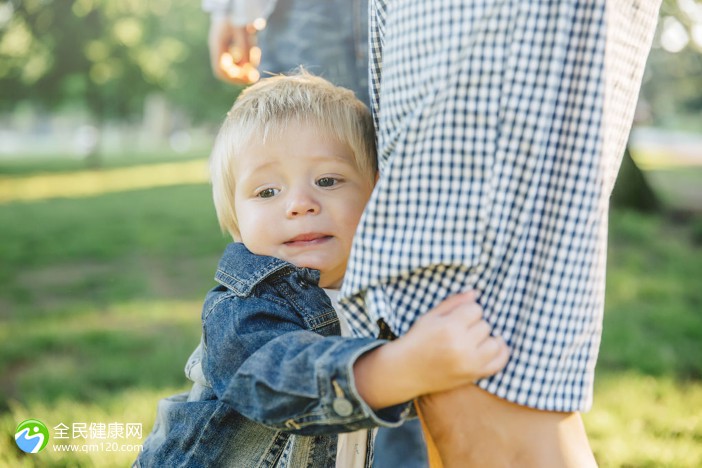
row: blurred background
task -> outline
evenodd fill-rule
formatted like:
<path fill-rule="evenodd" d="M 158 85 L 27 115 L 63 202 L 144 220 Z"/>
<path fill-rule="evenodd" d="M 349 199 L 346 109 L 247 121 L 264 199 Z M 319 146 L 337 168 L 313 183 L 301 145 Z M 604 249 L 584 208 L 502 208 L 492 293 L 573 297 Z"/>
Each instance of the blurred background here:
<path fill-rule="evenodd" d="M 197 0 L 0 0 L 0 466 L 129 466 L 152 426 L 158 399 L 188 387 L 181 368 L 200 337 L 200 303 L 213 282 L 214 268 L 227 238 L 219 232 L 207 182 L 206 160 L 215 131 L 240 89 L 216 81 L 211 74 L 206 43 L 208 20 Z M 605 327 L 598 368 L 594 409 L 584 417 L 600 466 L 702 466 L 702 2 L 698 0 L 665 0 L 642 88 L 636 121 L 612 201 Z M 22 454 L 13 441 L 17 424 L 31 417 L 44 422 L 52 436 L 46 449 L 35 455 Z M 142 432 L 120 433 L 118 427 L 142 427 Z M 68 453 L 51 447 L 57 444 L 74 445 Z"/>

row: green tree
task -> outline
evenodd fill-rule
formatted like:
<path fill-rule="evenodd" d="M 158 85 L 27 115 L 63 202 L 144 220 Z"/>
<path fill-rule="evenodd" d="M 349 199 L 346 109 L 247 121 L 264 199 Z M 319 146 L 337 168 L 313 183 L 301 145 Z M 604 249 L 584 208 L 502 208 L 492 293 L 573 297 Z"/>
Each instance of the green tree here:
<path fill-rule="evenodd" d="M 631 209 L 643 212 L 652 212 L 657 211 L 662 207 L 659 200 L 646 178 L 644 174 L 638 167 L 632 158 L 627 147 L 623 156 L 620 169 L 614 189 L 611 196 L 611 202 L 614 206 Z"/>
<path fill-rule="evenodd" d="M 658 29 L 650 55 L 641 93 L 643 99 L 650 109 L 651 123 L 658 127 L 698 132 L 702 132 L 702 37 L 702 3 L 698 0 L 664 0 L 661 7 Z"/>
<path fill-rule="evenodd" d="M 28 100 L 48 110 L 54 110 L 66 105 L 83 106 L 98 120 L 135 116 L 142 112 L 144 96 L 153 92 L 165 92 L 171 100 L 185 107 L 193 118 L 200 119 L 223 114 L 238 90 L 219 83 L 211 76 L 206 47 L 207 16 L 199 10 L 199 2 L 190 0 L 22 0 L 4 1 L 0 2 L 0 107 L 10 108 L 21 100 Z"/>
<path fill-rule="evenodd" d="M 657 127 L 698 132 L 702 132 L 702 43 L 696 33 L 702 26 L 702 3 L 698 0 L 664 0 L 661 7 L 658 28 L 647 66 L 641 91 L 641 101 L 648 111 L 646 117 L 647 122 Z M 612 204 L 644 211 L 659 210 L 662 206 L 648 182 L 644 173 L 638 168 L 627 149 L 623 157 L 622 165 L 612 197 Z"/>

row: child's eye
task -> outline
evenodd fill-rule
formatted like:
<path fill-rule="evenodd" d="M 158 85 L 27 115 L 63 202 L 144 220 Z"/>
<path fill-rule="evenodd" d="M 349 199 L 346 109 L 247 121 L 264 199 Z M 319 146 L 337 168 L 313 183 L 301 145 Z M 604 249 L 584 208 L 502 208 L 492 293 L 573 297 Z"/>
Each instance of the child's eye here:
<path fill-rule="evenodd" d="M 279 193 L 279 189 L 269 188 L 259 191 L 256 195 L 257 197 L 262 198 L 270 198 L 274 196 L 278 193 Z"/>
<path fill-rule="evenodd" d="M 317 182 L 317 185 L 321 187 L 330 187 L 336 185 L 339 181 L 338 179 L 331 177 L 322 177 L 324 178 L 320 178 Z"/>

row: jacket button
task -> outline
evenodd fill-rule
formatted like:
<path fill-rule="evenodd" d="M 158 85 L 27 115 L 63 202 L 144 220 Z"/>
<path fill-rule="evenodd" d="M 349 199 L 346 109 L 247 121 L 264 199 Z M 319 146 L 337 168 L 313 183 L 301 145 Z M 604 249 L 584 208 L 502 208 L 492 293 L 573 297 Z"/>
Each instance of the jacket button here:
<path fill-rule="evenodd" d="M 332 406 L 334 410 L 339 416 L 346 417 L 353 413 L 353 406 L 350 401 L 344 398 L 335 398 L 333 402 Z"/>

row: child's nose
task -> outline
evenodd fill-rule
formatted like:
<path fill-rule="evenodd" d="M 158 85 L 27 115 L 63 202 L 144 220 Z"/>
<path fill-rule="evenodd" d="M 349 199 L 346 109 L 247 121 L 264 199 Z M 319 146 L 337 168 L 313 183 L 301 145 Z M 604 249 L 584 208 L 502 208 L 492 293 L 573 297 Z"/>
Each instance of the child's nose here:
<path fill-rule="evenodd" d="M 309 194 L 302 192 L 296 192 L 292 197 L 288 206 L 287 212 L 287 216 L 291 218 L 309 214 L 318 214 L 320 210 L 320 204 Z"/>

